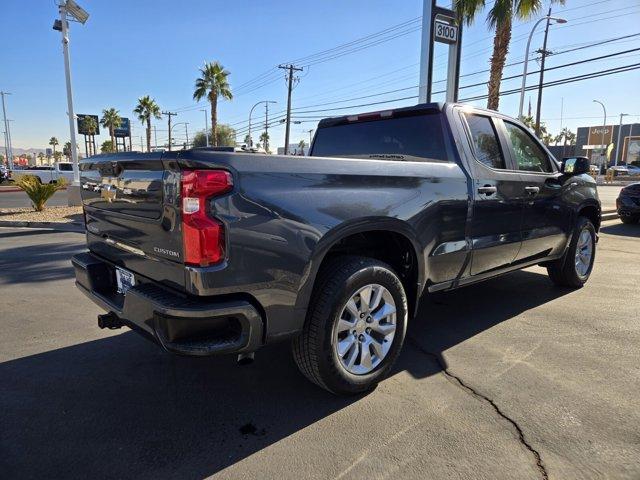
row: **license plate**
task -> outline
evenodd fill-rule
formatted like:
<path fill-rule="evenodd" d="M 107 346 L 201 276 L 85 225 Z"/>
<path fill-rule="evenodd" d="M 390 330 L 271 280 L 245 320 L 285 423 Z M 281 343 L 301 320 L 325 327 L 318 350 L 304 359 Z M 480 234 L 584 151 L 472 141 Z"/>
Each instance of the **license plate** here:
<path fill-rule="evenodd" d="M 135 285 L 135 281 L 134 274 L 126 270 L 120 268 L 116 268 L 116 272 L 117 288 L 118 293 L 125 294 L 129 289 Z"/>

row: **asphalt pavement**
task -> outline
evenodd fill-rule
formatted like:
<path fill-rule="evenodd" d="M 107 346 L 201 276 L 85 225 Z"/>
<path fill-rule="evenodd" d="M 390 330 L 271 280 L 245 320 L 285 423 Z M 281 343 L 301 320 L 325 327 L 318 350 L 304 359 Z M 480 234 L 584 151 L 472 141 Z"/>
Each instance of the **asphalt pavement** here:
<path fill-rule="evenodd" d="M 250 478 L 374 478 L 537 479 L 640 478 L 640 301 L 640 228 L 613 221 L 603 224 L 594 272 L 587 286 L 577 291 L 554 288 L 541 268 L 532 268 L 460 290 L 431 296 L 422 302 L 419 315 L 411 323 L 406 344 L 395 372 L 368 396 L 338 398 L 308 383 L 295 367 L 286 343 L 259 350 L 252 365 L 239 367 L 232 356 L 197 359 L 171 356 L 129 330 L 102 331 L 95 324 L 99 310 L 74 287 L 70 256 L 83 248 L 83 234 L 0 228 L 1 333 L 0 338 L 0 470 L 3 478 Z"/>

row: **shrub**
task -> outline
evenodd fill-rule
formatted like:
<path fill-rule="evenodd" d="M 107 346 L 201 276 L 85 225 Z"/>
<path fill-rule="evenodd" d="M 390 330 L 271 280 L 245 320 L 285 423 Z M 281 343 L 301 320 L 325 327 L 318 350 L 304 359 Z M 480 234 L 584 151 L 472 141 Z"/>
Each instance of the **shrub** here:
<path fill-rule="evenodd" d="M 64 187 L 67 183 L 65 178 L 61 177 L 57 181 L 47 184 L 42 184 L 39 178 L 33 175 L 22 175 L 15 180 L 15 185 L 23 190 L 28 196 L 32 202 L 33 208 L 37 211 L 43 211 L 46 203 L 53 195 L 57 191 Z"/>

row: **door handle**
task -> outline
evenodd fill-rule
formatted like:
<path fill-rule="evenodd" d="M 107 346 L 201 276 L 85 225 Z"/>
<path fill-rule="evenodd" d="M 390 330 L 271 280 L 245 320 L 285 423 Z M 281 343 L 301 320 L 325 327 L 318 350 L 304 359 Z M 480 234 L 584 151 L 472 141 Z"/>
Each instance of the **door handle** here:
<path fill-rule="evenodd" d="M 496 193 L 498 189 L 494 186 L 485 185 L 485 186 L 480 187 L 477 189 L 478 193 L 483 194 L 489 196 Z"/>
<path fill-rule="evenodd" d="M 540 190 L 540 188 L 536 186 L 528 186 L 526 187 L 525 188 L 525 192 L 529 193 L 528 194 L 533 196 L 534 195 L 538 194 Z"/>

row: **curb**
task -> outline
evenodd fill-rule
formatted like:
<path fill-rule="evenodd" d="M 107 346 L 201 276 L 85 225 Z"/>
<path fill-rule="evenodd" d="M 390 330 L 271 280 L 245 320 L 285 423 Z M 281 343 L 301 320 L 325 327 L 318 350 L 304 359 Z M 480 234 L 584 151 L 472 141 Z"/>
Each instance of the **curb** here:
<path fill-rule="evenodd" d="M 66 222 L 68 223 L 56 222 L 42 222 L 20 221 L 0 221 L 0 227 L 17 227 L 21 228 L 46 229 L 50 229 L 56 231 L 69 232 L 84 233 L 85 229 L 84 224 L 80 223 Z"/>
<path fill-rule="evenodd" d="M 619 218 L 619 215 L 615 211 L 613 212 L 603 212 L 601 215 L 601 221 L 615 220 L 615 219 Z"/>

